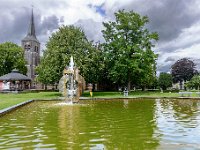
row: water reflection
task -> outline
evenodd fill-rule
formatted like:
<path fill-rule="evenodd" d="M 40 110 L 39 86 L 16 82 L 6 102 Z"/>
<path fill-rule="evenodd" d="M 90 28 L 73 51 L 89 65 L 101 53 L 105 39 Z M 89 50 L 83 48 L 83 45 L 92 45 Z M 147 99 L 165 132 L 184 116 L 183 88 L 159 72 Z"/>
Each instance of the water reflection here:
<path fill-rule="evenodd" d="M 155 122 L 153 119 L 155 102 L 147 100 L 142 101 L 138 100 L 134 101 L 129 100 L 129 102 L 125 101 L 106 101 L 90 102 L 90 107 L 86 108 L 89 113 L 80 113 L 81 117 L 86 120 L 85 125 L 80 128 L 81 132 L 83 133 L 79 139 L 83 139 L 87 138 L 86 144 L 88 141 L 94 145 L 101 144 L 104 148 L 109 149 L 154 149 L 158 145 L 158 141 L 153 135 L 155 127 Z"/>
<path fill-rule="evenodd" d="M 199 125 L 200 121 L 200 116 L 199 101 L 185 100 L 143 100 L 117 100 L 95 101 L 82 101 L 83 105 L 82 104 L 71 106 L 55 105 L 59 102 L 38 102 L 32 103 L 0 118 L 0 149 L 72 149 L 152 149 L 198 149 L 200 145 L 198 143 L 200 140 L 200 129 Z"/>
<path fill-rule="evenodd" d="M 158 144 L 158 140 L 154 135 L 155 126 L 154 113 L 155 101 L 148 100 L 140 101 L 141 100 L 127 101 L 116 100 L 114 101 L 109 100 L 107 101 L 84 101 L 87 105 L 64 106 L 56 105 L 53 103 L 42 102 L 38 103 L 33 103 L 1 118 L 0 129 L 1 133 L 0 144 L 0 149 L 18 148 L 33 149 L 47 148 L 54 149 L 131 149 L 155 149 Z"/>
<path fill-rule="evenodd" d="M 199 117 L 195 114 L 197 114 L 199 109 L 197 103 L 197 101 L 195 100 L 175 100 L 177 101 L 173 101 L 173 108 L 175 112 L 174 115 L 175 119 L 180 121 L 180 123 L 185 122 L 190 122 L 190 123 L 194 121 L 196 121 L 192 124 L 197 125 L 198 125 L 197 122 L 196 117 Z"/>
<path fill-rule="evenodd" d="M 160 144 L 159 149 L 166 149 L 167 147 L 171 149 L 177 149 L 198 148 L 200 145 L 199 146 L 198 142 L 200 139 L 199 124 L 200 114 L 199 105 L 199 101 L 195 100 L 186 100 L 182 99 L 176 100 L 168 100 L 164 99 L 166 100 L 156 100 L 156 110 L 155 117 L 157 121 L 157 125 L 158 129 L 155 133 L 161 134 Z"/>
<path fill-rule="evenodd" d="M 0 141 L 0 149 L 25 149 L 50 148 L 54 148 L 55 144 L 47 144 L 44 142 L 47 138 L 47 134 L 45 133 L 46 117 L 45 113 L 44 108 L 41 107 L 34 104 L 31 104 L 27 105 L 27 106 L 17 110 L 16 111 L 5 116 L 0 119 L 0 123 L 1 127 L 0 130 L 1 134 Z M 34 105 L 34 109 L 33 110 L 33 105 Z"/>

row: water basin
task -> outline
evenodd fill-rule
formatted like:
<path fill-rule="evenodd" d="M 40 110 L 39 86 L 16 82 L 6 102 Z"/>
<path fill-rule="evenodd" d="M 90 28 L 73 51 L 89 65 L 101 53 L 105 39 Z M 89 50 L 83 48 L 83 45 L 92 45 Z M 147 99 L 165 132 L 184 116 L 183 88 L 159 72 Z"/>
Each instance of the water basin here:
<path fill-rule="evenodd" d="M 65 105 L 59 101 L 43 102 L 45 101 L 34 102 L 1 117 L 0 118 L 0 149 L 74 149 L 101 149 L 163 149 L 200 149 L 200 101 L 196 100 L 175 100 L 159 99 L 151 100 L 147 99 L 123 100 L 118 100 L 96 100 L 80 101 L 80 104 L 70 105 Z"/>

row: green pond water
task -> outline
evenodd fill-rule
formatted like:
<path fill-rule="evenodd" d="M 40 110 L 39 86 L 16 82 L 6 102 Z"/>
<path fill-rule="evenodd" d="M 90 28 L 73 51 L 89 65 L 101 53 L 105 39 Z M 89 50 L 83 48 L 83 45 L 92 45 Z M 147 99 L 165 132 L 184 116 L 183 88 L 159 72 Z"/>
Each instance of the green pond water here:
<path fill-rule="evenodd" d="M 1 117 L 0 118 L 0 149 L 12 149 L 14 150 L 23 149 L 27 150 L 32 149 L 38 149 L 51 150 L 56 149 L 60 150 L 65 149 L 81 150 L 84 149 L 101 150 L 103 149 L 110 150 L 114 149 L 119 150 L 137 149 L 141 150 L 146 149 L 182 149 L 180 150 L 200 149 L 200 101 L 194 100 L 162 100 L 157 99 L 153 100 L 145 100 L 139 99 L 137 100 L 113 100 L 81 101 L 81 104 L 69 105 L 64 105 L 59 101 L 50 102 L 45 101 L 39 102 L 34 102 Z"/>

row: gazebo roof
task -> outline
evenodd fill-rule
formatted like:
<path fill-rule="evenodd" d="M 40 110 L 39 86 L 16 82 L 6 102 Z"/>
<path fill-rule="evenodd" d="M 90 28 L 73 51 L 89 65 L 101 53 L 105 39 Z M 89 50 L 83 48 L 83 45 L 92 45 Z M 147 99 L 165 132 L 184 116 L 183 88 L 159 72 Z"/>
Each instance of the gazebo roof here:
<path fill-rule="evenodd" d="M 0 77 L 0 81 L 31 81 L 31 78 L 28 77 L 22 74 L 20 74 L 18 70 L 14 69 L 14 70 L 11 71 L 13 72 L 4 75 Z"/>

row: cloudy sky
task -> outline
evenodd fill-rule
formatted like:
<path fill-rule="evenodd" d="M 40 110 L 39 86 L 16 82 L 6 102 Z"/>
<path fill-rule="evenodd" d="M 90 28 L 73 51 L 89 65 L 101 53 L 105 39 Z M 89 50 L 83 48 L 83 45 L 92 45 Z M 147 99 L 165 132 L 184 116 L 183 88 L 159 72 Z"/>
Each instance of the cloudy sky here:
<path fill-rule="evenodd" d="M 197 64 L 197 68 L 199 68 L 200 60 L 200 0 L 0 0 L 0 43 L 8 41 L 14 42 L 20 45 L 21 40 L 26 35 L 29 23 L 32 4 L 34 7 L 34 13 L 37 37 L 41 43 L 43 48 L 51 33 L 57 30 L 59 26 L 72 24 L 81 27 L 85 32 L 89 39 L 96 42 L 103 41 L 101 30 L 103 29 L 102 22 L 105 21 L 114 20 L 114 12 L 118 11 L 119 9 L 132 10 L 142 15 L 147 15 L 151 19 L 148 27 L 150 31 L 154 32 L 154 31 L 158 32 L 160 39 L 156 44 L 154 51 L 159 54 L 158 63 L 157 67 L 159 72 L 166 72 L 170 71 L 170 66 L 177 60 L 184 57 L 192 58 Z"/>

